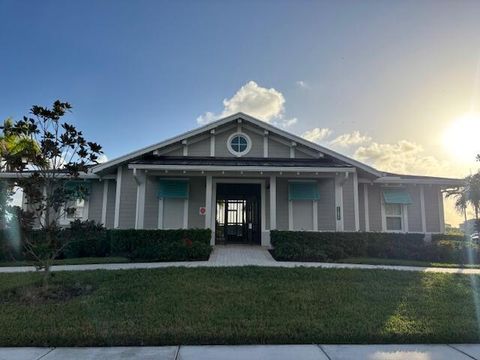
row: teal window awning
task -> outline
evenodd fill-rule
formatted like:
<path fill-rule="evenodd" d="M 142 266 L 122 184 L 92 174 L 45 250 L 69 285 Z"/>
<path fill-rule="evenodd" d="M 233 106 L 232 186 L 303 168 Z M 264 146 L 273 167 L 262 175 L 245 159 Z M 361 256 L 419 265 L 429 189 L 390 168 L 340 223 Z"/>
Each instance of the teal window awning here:
<path fill-rule="evenodd" d="M 189 194 L 189 185 L 188 180 L 160 180 L 159 184 L 159 188 L 158 197 L 163 199 L 167 198 L 178 199 L 187 199 Z"/>
<path fill-rule="evenodd" d="M 412 202 L 410 195 L 405 189 L 385 189 L 383 190 L 383 194 L 384 202 L 387 204 L 411 204 Z"/>
<path fill-rule="evenodd" d="M 70 196 L 74 199 L 86 199 L 89 195 L 91 192 L 91 182 L 87 181 L 77 180 L 72 180 L 65 182 L 65 183 L 64 187 L 69 196 Z"/>
<path fill-rule="evenodd" d="M 290 182 L 288 189 L 288 200 L 319 200 L 319 195 L 318 186 L 316 182 Z"/>

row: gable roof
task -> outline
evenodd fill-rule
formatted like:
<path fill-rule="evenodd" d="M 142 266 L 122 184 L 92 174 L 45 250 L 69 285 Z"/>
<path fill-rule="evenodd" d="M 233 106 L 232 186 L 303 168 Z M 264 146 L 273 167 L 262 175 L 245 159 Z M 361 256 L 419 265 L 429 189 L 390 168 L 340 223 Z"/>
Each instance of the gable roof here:
<path fill-rule="evenodd" d="M 211 130 L 222 125 L 235 121 L 239 119 L 255 125 L 268 131 L 317 151 L 335 158 L 365 171 L 375 176 L 380 177 L 385 174 L 370 166 L 350 158 L 334 151 L 278 128 L 270 124 L 255 118 L 242 112 L 239 112 L 234 114 L 212 122 L 208 124 L 198 128 L 135 151 L 101 164 L 99 164 L 91 168 L 91 172 L 98 173 L 117 166 L 158 149 Z"/>

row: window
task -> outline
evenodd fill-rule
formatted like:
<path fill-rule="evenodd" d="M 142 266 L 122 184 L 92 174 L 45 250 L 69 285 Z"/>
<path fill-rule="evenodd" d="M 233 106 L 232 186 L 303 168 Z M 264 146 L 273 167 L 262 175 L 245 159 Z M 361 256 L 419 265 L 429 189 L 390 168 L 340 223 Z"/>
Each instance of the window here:
<path fill-rule="evenodd" d="M 247 134 L 241 133 L 233 133 L 229 138 L 227 144 L 228 149 L 233 155 L 237 156 L 241 156 L 249 152 L 251 147 L 251 141 Z"/>
<path fill-rule="evenodd" d="M 86 213 L 87 205 L 88 207 L 86 200 L 82 199 L 73 200 L 65 203 L 64 208 L 64 213 L 59 222 L 62 225 L 69 225 L 73 221 L 78 219 L 83 221 L 87 217 Z M 67 213 L 67 209 L 74 209 L 74 211 Z"/>
<path fill-rule="evenodd" d="M 386 227 L 386 231 L 403 231 L 403 211 L 402 204 L 390 203 L 385 204 Z"/>

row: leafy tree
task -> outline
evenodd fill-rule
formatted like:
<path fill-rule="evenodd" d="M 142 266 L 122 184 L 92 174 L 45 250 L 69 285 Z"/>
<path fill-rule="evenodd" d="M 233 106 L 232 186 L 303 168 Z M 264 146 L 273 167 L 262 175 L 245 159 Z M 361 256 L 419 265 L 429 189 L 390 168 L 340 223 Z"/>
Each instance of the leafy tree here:
<path fill-rule="evenodd" d="M 82 132 L 77 130 L 75 126 L 64 121 L 63 117 L 73 109 L 69 103 L 56 100 L 51 108 L 39 106 L 33 106 L 30 111 L 30 115 L 18 121 L 10 123 L 3 127 L 4 139 L 19 139 L 16 144 L 23 150 L 19 152 L 6 152 L 5 161 L 7 170 L 20 172 L 14 184 L 23 190 L 34 224 L 42 229 L 42 236 L 35 235 L 31 232 L 24 234 L 25 251 L 34 259 L 38 268 L 44 269 L 44 286 L 48 286 L 51 265 L 54 260 L 68 244 L 59 238 L 60 228 L 58 224 L 60 218 L 67 214 L 71 214 L 76 210 L 69 204 L 76 199 L 87 195 L 88 188 L 80 182 L 74 182 L 75 186 L 70 186 L 82 173 L 87 172 L 90 165 L 97 163 L 98 157 L 102 153 L 101 146 L 94 142 L 90 142 L 85 139 Z M 33 142 L 35 151 L 31 151 L 32 146 L 24 147 L 19 144 L 23 144 Z"/>

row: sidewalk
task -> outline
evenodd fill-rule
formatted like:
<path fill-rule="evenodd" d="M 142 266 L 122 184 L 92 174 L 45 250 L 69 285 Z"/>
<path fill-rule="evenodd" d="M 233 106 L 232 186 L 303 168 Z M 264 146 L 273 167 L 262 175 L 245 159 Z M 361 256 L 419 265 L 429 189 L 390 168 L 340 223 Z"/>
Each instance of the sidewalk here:
<path fill-rule="evenodd" d="M 227 245 L 229 246 L 216 246 L 208 261 L 174 262 L 128 263 L 91 264 L 81 265 L 57 265 L 52 267 L 51 271 L 77 271 L 100 270 L 150 269 L 172 267 L 222 267 L 245 266 L 281 267 L 286 268 L 303 267 L 326 268 L 359 269 L 371 269 L 423 272 L 446 273 L 452 273 L 474 275 L 480 275 L 480 269 L 458 268 L 421 267 L 409 266 L 375 265 L 336 263 L 306 262 L 295 262 L 275 261 L 270 254 L 267 249 L 257 246 Z M 21 266 L 17 267 L 0 267 L 0 273 L 8 273 L 31 272 L 36 271 L 35 267 L 31 266 Z"/>
<path fill-rule="evenodd" d="M 267 345 L 233 346 L 181 346 L 147 347 L 73 348 L 0 348 L 0 360 L 59 360 L 68 359 L 111 360 L 115 359 L 170 360 L 254 360 L 258 359 L 267 360 L 372 360 L 480 360 L 480 344 L 456 344 L 454 345 Z"/>

